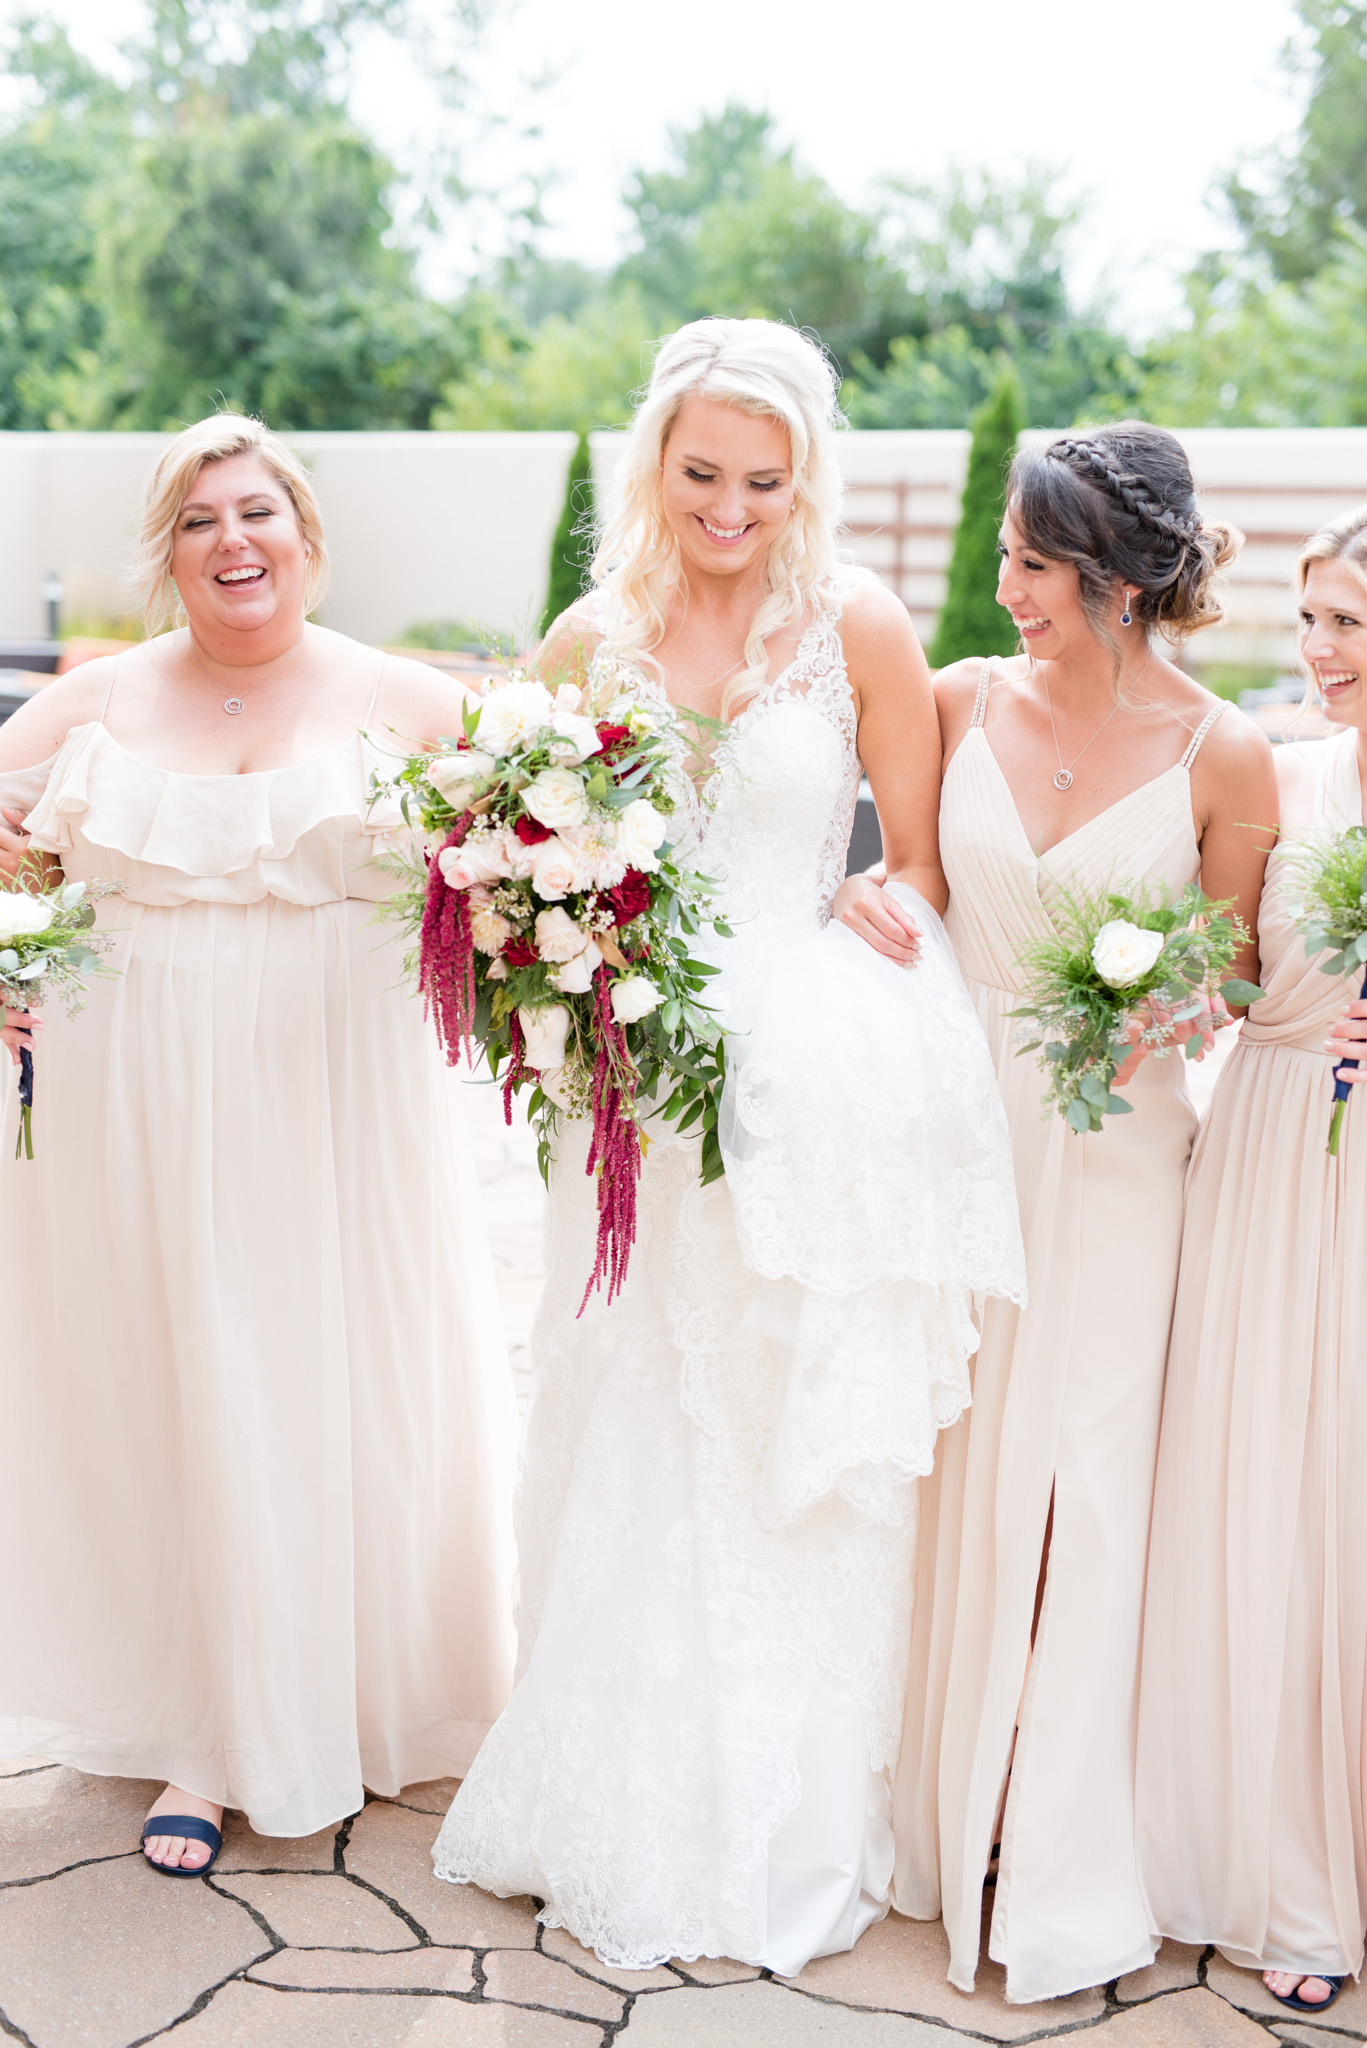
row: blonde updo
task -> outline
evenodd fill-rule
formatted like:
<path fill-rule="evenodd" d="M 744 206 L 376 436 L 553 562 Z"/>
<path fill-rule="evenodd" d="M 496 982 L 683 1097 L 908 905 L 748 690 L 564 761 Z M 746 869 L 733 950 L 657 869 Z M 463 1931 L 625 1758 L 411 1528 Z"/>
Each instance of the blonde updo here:
<path fill-rule="evenodd" d="M 1041 450 L 1024 451 L 1012 463 L 1007 490 L 1008 508 L 1026 543 L 1051 559 L 1070 561 L 1078 570 L 1082 606 L 1094 633 L 1106 644 L 1114 645 L 1108 622 L 1117 580 L 1135 591 L 1133 615 L 1175 641 L 1220 621 L 1224 614 L 1212 588 L 1216 572 L 1231 561 L 1244 540 L 1236 528 L 1203 522 L 1187 457 L 1176 435 L 1146 422 L 1128 421 L 1089 432 L 1062 436 Z"/>
<path fill-rule="evenodd" d="M 743 671 L 723 697 L 722 716 L 728 718 L 767 681 L 766 638 L 801 619 L 813 595 L 832 569 L 844 489 L 835 452 L 835 433 L 847 423 L 839 410 L 837 373 L 818 347 L 793 328 L 769 320 L 708 318 L 688 323 L 660 344 L 647 390 L 639 403 L 614 480 L 614 505 L 602 529 L 592 568 L 593 579 L 616 599 L 604 639 L 609 651 L 647 662 L 665 634 L 669 601 L 681 578 L 677 542 L 663 518 L 662 455 L 678 414 L 687 397 L 702 396 L 781 423 L 789 436 L 795 496 L 790 516 L 770 548 L 766 566 L 769 590 L 749 626 Z"/>
<path fill-rule="evenodd" d="M 327 588 L 329 566 L 320 510 L 309 474 L 287 445 L 258 420 L 222 412 L 180 431 L 163 452 L 151 474 L 145 494 L 137 557 L 137 576 L 149 635 L 185 622 L 185 614 L 171 572 L 175 527 L 196 479 L 206 465 L 245 453 L 255 454 L 287 493 L 309 552 L 305 575 L 305 613 L 313 612 Z"/>

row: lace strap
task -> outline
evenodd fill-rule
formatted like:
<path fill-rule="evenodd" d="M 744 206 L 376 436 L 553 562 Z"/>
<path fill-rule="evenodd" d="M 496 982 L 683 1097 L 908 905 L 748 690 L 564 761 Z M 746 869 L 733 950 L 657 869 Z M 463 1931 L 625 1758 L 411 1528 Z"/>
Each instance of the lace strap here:
<path fill-rule="evenodd" d="M 1228 708 L 1227 703 L 1222 702 L 1209 713 L 1192 736 L 1179 764 L 1188 769 L 1193 765 L 1202 744 L 1211 727 L 1215 724 Z"/>
<path fill-rule="evenodd" d="M 983 661 L 969 729 L 984 725 L 991 678 L 991 663 L 990 659 Z"/>

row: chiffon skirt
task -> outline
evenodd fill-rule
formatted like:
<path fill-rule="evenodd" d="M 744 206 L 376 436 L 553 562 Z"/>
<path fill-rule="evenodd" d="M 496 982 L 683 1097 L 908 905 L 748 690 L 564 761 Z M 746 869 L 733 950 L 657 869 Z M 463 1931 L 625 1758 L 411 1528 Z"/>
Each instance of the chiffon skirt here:
<path fill-rule="evenodd" d="M 1166 1394 L 1146 1607 L 1138 1749 L 1137 1824 L 1140 1870 L 1156 1927 L 1185 1942 L 1214 1942 L 1239 1965 L 1340 1973 L 1360 1968 L 1367 1907 L 1367 1842 L 1364 1838 L 1364 1738 L 1367 1703 L 1367 1099 L 1353 1093 L 1336 1162 L 1325 1152 L 1333 1084 L 1324 1054 L 1288 1045 L 1241 1043 L 1231 1058 L 1193 1156 L 1184 1252 Z"/>
<path fill-rule="evenodd" d="M 261 1833 L 303 1836 L 359 1807 L 364 1784 L 379 1792 L 467 1769 L 511 1682 L 513 1404 L 458 1089 L 402 981 L 400 949 L 360 900 L 306 907 L 270 898 L 154 908 L 125 898 L 102 905 L 102 921 L 118 928 L 117 978 L 96 980 L 84 1015 L 49 1013 L 37 1057 L 34 1161 L 14 1161 L 15 1103 L 7 1065 L 0 1149 L 0 1285 L 7 1337 L 0 1355 L 0 1546 L 8 1564 L 0 1656 L 0 1752 L 43 1753 L 92 1772 L 165 1779 L 243 1810 Z"/>

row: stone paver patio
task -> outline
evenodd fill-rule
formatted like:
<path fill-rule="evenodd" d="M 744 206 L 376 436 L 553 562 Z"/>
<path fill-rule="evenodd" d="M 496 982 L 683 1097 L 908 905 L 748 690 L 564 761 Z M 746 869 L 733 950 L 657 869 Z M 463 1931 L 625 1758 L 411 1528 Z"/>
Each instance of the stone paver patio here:
<path fill-rule="evenodd" d="M 1320 2025 L 1298 2020 L 1269 1997 L 1258 1978 L 1205 1953 L 1168 1944 L 1154 1966 L 1106 1987 L 1042 2005 L 1008 2007 L 998 1966 L 984 1962 L 971 1998 L 948 1987 L 943 1929 L 894 1917 L 869 1932 L 852 1955 L 822 1959 L 788 1982 L 735 1963 L 696 1963 L 631 1974 L 608 1969 L 564 1934 L 539 1928 L 532 1900 L 502 1901 L 434 1879 L 429 1851 L 455 1782 L 414 1786 L 305 1841 L 264 1840 L 228 1815 L 223 1856 L 208 1879 L 169 1881 L 146 1867 L 136 1845 L 143 1814 L 159 1786 L 85 1776 L 38 1758 L 0 1763 L 0 2036 L 41 2048 L 129 2048 L 162 2038 L 180 2048 L 621 2048 L 950 2048 L 959 2041 L 1020 2044 L 1091 2030 L 1113 2048 L 1255 2048 L 1269 2036 L 1307 2048 L 1367 2040 L 1367 1990 L 1351 1983 Z M 494 1090 L 470 1094 L 480 1173 L 486 1191 L 515 1374 L 525 1390 L 527 1336 L 537 1283 L 540 1187 L 525 1130 L 505 1131 Z"/>

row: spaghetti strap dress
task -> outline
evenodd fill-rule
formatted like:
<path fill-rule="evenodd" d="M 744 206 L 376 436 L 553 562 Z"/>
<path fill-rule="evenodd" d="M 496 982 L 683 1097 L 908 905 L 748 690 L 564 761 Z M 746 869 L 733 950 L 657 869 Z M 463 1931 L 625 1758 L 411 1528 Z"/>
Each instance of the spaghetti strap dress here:
<path fill-rule="evenodd" d="M 1236 1965 L 1338 1975 L 1360 1970 L 1367 1909 L 1367 1758 L 1367 1373 L 1367 1099 L 1352 1089 L 1336 1159 L 1326 1152 L 1334 1074 L 1323 1040 L 1356 986 L 1322 973 L 1295 927 L 1287 894 L 1288 848 L 1270 859 L 1258 923 L 1265 998 L 1250 1009 L 1195 1146 L 1162 1426 L 1146 1610 L 1139 1730 L 1137 1821 L 1141 1872 L 1157 1928 L 1184 1941 L 1216 1944 Z M 1311 812 L 1297 830 L 1334 834 L 1364 821 L 1355 732 L 1307 748 L 1315 781 Z"/>
<path fill-rule="evenodd" d="M 971 727 L 946 770 L 941 813 L 941 851 L 951 893 L 945 927 L 992 1049 L 1010 1127 L 1027 1257 L 1029 1306 L 987 1303 L 969 1411 L 943 1436 L 934 1474 L 924 1484 L 904 1735 L 895 1790 L 896 1909 L 917 1919 L 943 1916 L 951 1947 L 950 1982 L 971 1991 L 979 1958 L 984 1888 L 1002 1794 L 1010 1770 L 988 1952 L 1006 1967 L 1008 2000 L 1029 2003 L 1109 1980 L 1148 1963 L 1156 1949 L 1136 1871 L 1133 1826 L 1134 1736 L 1141 1609 L 1163 1377 L 1182 1226 L 1183 1181 L 1196 1124 L 1180 1054 L 1146 1058 L 1125 1090 L 1135 1112 L 1081 1137 L 1045 1106 L 1038 1055 L 1020 1053 L 1018 950 L 1048 933 L 1068 889 L 1153 883 L 1180 889 L 1200 871 L 1188 772 L 1218 710 L 1198 729 L 1180 760 L 1037 857 L 984 729 L 991 670 L 984 666 Z M 1032 1655 L 1037 1587 L 1052 1502 L 1047 1575 Z"/>
<path fill-rule="evenodd" d="M 396 806 L 370 807 L 370 774 L 393 760 L 361 733 L 316 757 L 255 774 L 187 775 L 147 764 L 95 721 L 78 727 L 41 767 L 0 777 L 0 801 L 24 808 L 34 845 L 58 857 L 67 878 L 121 882 L 97 913 L 115 948 L 74 1019 L 50 1005 L 35 1057 L 34 1160 L 15 1160 L 16 1097 L 6 1078 L 0 1140 L 0 1294 L 6 1305 L 0 1367 L 0 1550 L 9 1562 L 0 1639 L 0 1754 L 40 1754 L 92 1773 L 162 1780 L 240 1810 L 263 1835 L 305 1836 L 359 1808 L 364 1794 L 465 1771 L 511 1685 L 513 1402 L 460 1094 L 402 977 L 402 942 L 374 920 L 393 879 L 371 861 L 404 830 Z"/>

